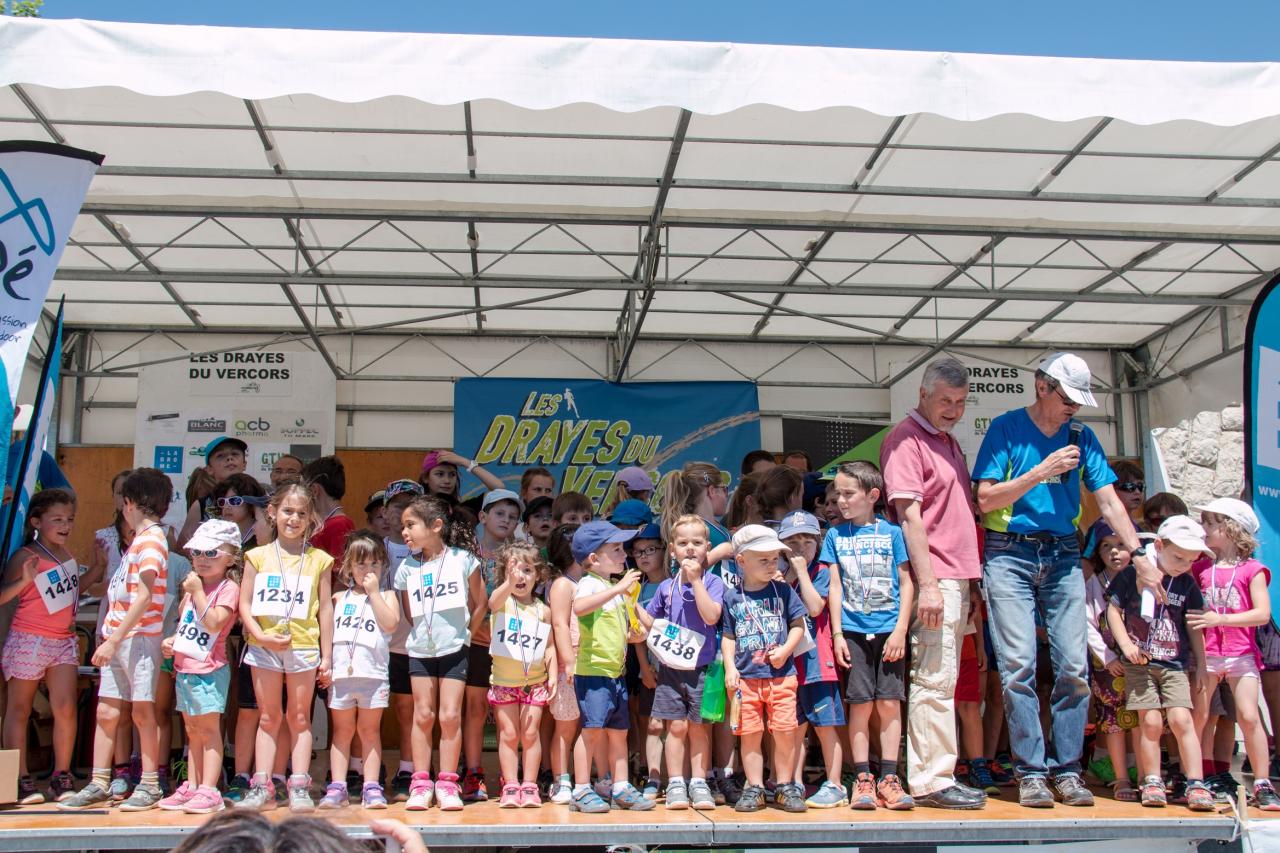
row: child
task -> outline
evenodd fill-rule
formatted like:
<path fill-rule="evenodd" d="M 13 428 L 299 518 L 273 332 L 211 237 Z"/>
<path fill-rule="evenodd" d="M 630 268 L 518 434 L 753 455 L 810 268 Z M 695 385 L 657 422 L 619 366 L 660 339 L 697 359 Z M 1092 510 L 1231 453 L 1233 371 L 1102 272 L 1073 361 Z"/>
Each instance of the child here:
<path fill-rule="evenodd" d="M 189 746 L 188 777 L 174 793 L 160 802 L 159 808 L 195 814 L 208 814 L 223 810 L 223 800 L 218 788 L 222 772 L 223 743 L 220 725 L 231 683 L 225 642 L 238 615 L 239 585 L 232 575 L 240 555 L 241 530 L 232 520 L 212 519 L 201 524 L 184 547 L 191 556 L 192 569 L 182 581 L 182 596 L 177 631 L 162 642 L 163 654 L 174 659 L 178 711 L 182 713 Z"/>
<path fill-rule="evenodd" d="M 478 620 L 485 614 L 484 588 L 470 525 L 440 496 L 432 495 L 415 497 L 402 513 L 402 535 L 411 553 L 397 568 L 393 587 L 401 592 L 402 610 L 410 615 L 412 628 L 406 642 L 414 712 L 411 739 L 413 771 L 406 809 L 426 810 L 436 796 L 441 810 L 454 811 L 463 807 L 456 769 L 462 744 L 461 717 L 468 666 L 468 643 Z M 440 727 L 439 771 L 434 787 L 430 775 L 433 731 L 438 720 Z"/>
<path fill-rule="evenodd" d="M 901 737 L 901 704 L 905 699 L 905 650 L 914 597 L 908 556 L 901 528 L 877 516 L 874 511 L 883 491 L 883 479 L 878 467 L 867 461 L 842 463 L 835 476 L 835 502 L 844 520 L 827 531 L 819 559 L 831 572 L 831 584 L 841 599 L 841 631 L 833 635 L 837 663 L 850 668 L 846 692 L 849 739 L 856 777 L 850 802 L 853 809 L 872 810 L 879 806 L 895 810 L 914 809 L 914 799 L 904 791 L 896 771 Z M 874 710 L 879 722 L 879 773 L 872 775 L 869 758 L 870 721 Z"/>
<path fill-rule="evenodd" d="M 604 520 L 585 523 L 573 533 L 572 554 L 585 573 L 575 589 L 573 612 L 579 619 L 580 641 L 573 682 L 583 726 L 582 734 L 587 754 L 612 772 L 612 806 L 642 812 L 655 807 L 628 780 L 627 734 L 629 726 L 627 694 L 623 676 L 625 647 L 629 637 L 626 595 L 639 581 L 639 571 L 625 569 L 624 543 L 635 537 L 635 531 L 622 531 Z M 607 812 L 611 807 L 591 788 L 589 763 L 575 755 L 575 783 L 569 809 L 589 813 Z M 621 580 L 611 582 L 620 573 Z"/>
<path fill-rule="evenodd" d="M 355 525 L 347 516 L 340 503 L 345 494 L 346 485 L 344 465 L 337 456 L 326 456 L 311 461 L 302 469 L 301 480 L 309 491 L 322 522 L 320 529 L 311 537 L 311 545 L 335 558 L 335 569 L 341 566 L 340 562 L 348 536 L 355 530 Z"/>
<path fill-rule="evenodd" d="M 533 597 L 536 586 L 547 578 L 547 569 L 536 548 L 528 543 L 509 543 L 498 555 L 498 584 L 489 599 L 492 662 L 491 683 L 487 698 L 497 718 L 502 786 L 499 804 L 501 808 L 540 807 L 542 803 L 536 781 L 541 759 L 540 727 L 542 712 L 556 683 L 556 657 L 554 644 L 550 642 L 551 627 L 549 606 Z M 523 777 L 519 773 L 521 749 L 523 753 Z"/>
<path fill-rule="evenodd" d="M 426 494 L 444 497 L 451 505 L 459 503 L 460 476 L 459 469 L 464 469 L 480 480 L 488 490 L 496 490 L 505 488 L 503 480 L 485 470 L 476 459 L 468 460 L 452 451 L 444 450 L 434 450 L 427 453 L 424 457 L 418 482 Z"/>
<path fill-rule="evenodd" d="M 524 535 L 523 541 L 530 542 L 540 549 L 546 551 L 548 538 L 554 525 L 552 510 L 554 499 L 547 496 L 538 496 L 529 501 L 522 515 L 522 527 Z M 518 534 L 515 539 L 522 540 Z"/>
<path fill-rule="evenodd" d="M 778 802 L 786 812 L 801 812 L 807 809 L 800 784 L 794 784 L 797 680 L 793 656 L 805 632 L 805 606 L 788 585 L 774 579 L 779 571 L 779 558 L 788 552 L 773 530 L 761 525 L 745 525 L 733 535 L 734 556 L 742 574 L 742 588 L 725 590 L 721 626 L 726 690 L 734 693 L 739 715 L 730 714 L 731 726 L 735 721 L 747 783 L 734 807 L 739 812 L 756 812 L 764 806 L 762 739 L 766 715 L 774 743 L 773 758 Z"/>
<path fill-rule="evenodd" d="M 1237 499 L 1219 498 L 1206 505 L 1194 508 L 1201 512 L 1208 546 L 1216 555 L 1216 561 L 1202 560 L 1193 567 L 1207 608 L 1203 613 L 1188 615 L 1187 626 L 1203 632 L 1208 678 L 1206 690 L 1211 694 L 1225 678 L 1234 699 L 1236 721 L 1243 733 L 1245 746 L 1254 774 L 1254 797 L 1260 810 L 1280 811 L 1280 799 L 1265 772 L 1270 763 L 1266 734 L 1260 720 L 1260 656 L 1256 639 L 1256 628 L 1270 622 L 1269 569 L 1254 558 L 1259 521 L 1251 506 Z M 1212 753 L 1212 739 L 1202 738 L 1202 751 Z"/>
<path fill-rule="evenodd" d="M 561 525 L 552 529 L 548 542 L 548 559 L 556 575 L 547 593 L 553 630 L 553 641 L 557 651 L 558 670 L 555 688 L 550 693 L 549 710 L 555 723 L 549 745 L 550 765 L 554 780 L 547 793 L 553 803 L 563 805 L 570 803 L 573 788 L 570 770 L 570 752 L 574 754 L 575 764 L 579 753 L 585 754 L 585 746 L 577 736 L 580 717 L 573 682 L 580 637 L 578 621 L 573 612 L 573 600 L 577 586 L 582 576 L 582 568 L 573 557 L 571 540 L 579 525 Z"/>
<path fill-rule="evenodd" d="M 400 607 L 395 591 L 383 588 L 389 560 L 380 536 L 368 529 L 352 533 L 348 538 L 337 578 L 344 590 L 333 595 L 333 682 L 329 699 L 333 731 L 330 753 L 331 781 L 318 807 L 325 810 L 346 806 L 349 796 L 347 776 L 353 738 L 357 733 L 363 750 L 361 806 L 370 809 L 387 808 L 387 801 L 378 777 L 382 765 L 380 728 L 383 710 L 388 706 L 390 693 L 388 683 L 389 637 L 400 622 Z"/>
<path fill-rule="evenodd" d="M 332 556 L 308 544 L 308 537 L 321 526 L 309 490 L 297 482 L 283 485 L 269 500 L 267 515 L 276 533 L 274 541 L 245 553 L 244 575 L 240 591 L 240 613 L 247 639 L 243 663 L 252 667 L 252 683 L 260 710 L 255 749 L 255 772 L 250 790 L 235 806 L 248 809 L 274 808 L 276 788 L 271 776 L 281 732 L 287 727 L 290 736 L 282 741 L 292 745 L 292 774 L 287 781 L 287 798 L 291 811 L 308 812 L 315 808 L 309 792 L 312 737 L 310 726 L 314 687 L 328 685 L 331 679 L 332 608 L 331 587 Z M 287 691 L 288 709 L 282 708 L 281 696 Z"/>
<path fill-rule="evenodd" d="M 645 502 L 637 500 L 628 500 L 616 505 L 608 515 L 608 521 L 621 529 L 640 529 L 653 522 L 653 513 Z"/>
<path fill-rule="evenodd" d="M 562 493 L 555 498 L 552 508 L 552 519 L 554 525 L 583 525 L 592 520 L 593 516 L 592 502 L 583 493 L 570 491 Z"/>
<path fill-rule="evenodd" d="M 186 541 L 201 522 L 217 515 L 210 496 L 216 484 L 235 474 L 242 474 L 246 471 L 248 445 L 241 439 L 229 436 L 218 436 L 209 441 L 204 449 L 205 466 L 196 469 L 189 479 L 186 494 L 188 510 L 178 541 Z"/>
<path fill-rule="evenodd" d="M 28 773 L 26 749 L 29 717 L 40 680 L 45 681 L 53 714 L 54 771 L 46 794 L 51 802 L 69 798 L 74 792 L 74 777 L 69 770 L 76 737 L 77 670 L 79 655 L 75 624 L 81 577 L 76 559 L 66 548 L 75 519 L 76 501 L 72 492 L 54 488 L 36 492 L 29 505 L 26 522 L 34 537 L 13 555 L 5 570 L 0 606 L 17 598 L 17 606 L 3 649 L 3 668 L 7 684 L 3 739 L 5 747 L 19 751 L 18 802 L 23 805 L 43 803 L 46 797 Z"/>
<path fill-rule="evenodd" d="M 832 602 L 829 570 L 817 561 L 821 533 L 818 519 L 806 511 L 795 511 L 783 518 L 778 529 L 778 537 L 791 552 L 785 577 L 799 596 L 807 611 L 806 630 L 815 642 L 812 648 L 796 657 L 798 672 L 798 745 L 794 780 L 801 781 L 805 751 L 804 747 L 807 727 L 812 726 L 822 749 L 826 779 L 816 792 L 806 800 L 806 805 L 813 808 L 833 808 L 848 803 L 841 782 L 842 754 L 837 727 L 844 728 L 846 721 L 834 656 L 831 623 L 841 617 L 838 602 Z"/>
<path fill-rule="evenodd" d="M 379 489 L 371 493 L 365 505 L 364 510 L 366 517 L 366 526 L 374 531 L 380 537 L 385 538 L 391 535 L 393 527 L 387 522 L 388 516 L 385 510 L 385 489 Z"/>
<path fill-rule="evenodd" d="M 601 514 L 609 516 L 619 504 L 629 500 L 637 500 L 647 505 L 654 491 L 654 481 L 644 469 L 637 466 L 631 466 L 618 471 L 612 485 L 601 506 Z"/>
<path fill-rule="evenodd" d="M 463 739 L 466 770 L 462 785 L 463 802 L 487 801 L 488 792 L 481 764 L 485 723 L 489 714 L 488 696 L 492 662 L 489 646 L 489 625 L 482 606 L 471 634 L 467 670 L 463 724 Z M 497 555 L 513 537 L 524 505 L 518 495 L 507 489 L 497 489 L 485 494 L 476 532 L 479 545 L 481 575 L 486 602 L 496 588 Z"/>
<path fill-rule="evenodd" d="M 211 495 L 217 510 L 216 517 L 235 522 L 241 532 L 240 548 L 242 552 L 257 546 L 256 536 L 260 521 L 265 527 L 266 521 L 265 509 L 266 503 L 265 492 L 260 484 L 248 474 L 234 474 L 216 485 Z"/>
<path fill-rule="evenodd" d="M 411 734 L 414 728 L 414 708 L 412 680 L 409 674 L 409 659 L 406 645 L 413 622 L 401 608 L 401 617 L 389 643 L 389 683 L 392 707 L 396 715 L 399 732 L 399 764 L 391 782 L 391 800 L 404 803 L 409 797 L 413 771 Z M 423 488 L 413 480 L 401 479 L 388 484 L 383 491 L 383 526 L 389 531 L 384 534 L 383 542 L 388 555 L 390 571 L 384 584 L 388 589 L 392 588 L 395 574 L 411 552 L 403 537 L 403 512 L 415 498 L 423 495 Z"/>
<path fill-rule="evenodd" d="M 546 467 L 530 467 L 522 474 L 519 494 L 525 508 L 522 514 L 521 524 L 517 526 L 514 536 L 514 540 L 525 542 L 534 541 L 541 547 L 545 547 L 545 541 L 535 541 L 529 530 L 528 518 L 532 511 L 533 502 L 545 498 L 546 514 L 546 532 L 552 525 L 550 509 L 554 501 L 556 485 L 554 476 Z M 540 503 L 540 508 L 544 505 Z"/>
<path fill-rule="evenodd" d="M 634 656 L 636 671 L 636 692 L 631 697 L 633 724 L 630 734 L 639 740 L 634 749 L 644 757 L 647 776 L 642 792 L 647 799 L 656 800 L 660 789 L 664 720 L 651 716 L 657 684 L 657 670 L 652 653 L 640 645 L 630 644 L 628 648 L 628 676 Z M 638 608 L 646 608 L 656 595 L 661 583 L 670 577 L 667 565 L 667 556 L 659 527 L 651 522 L 641 529 L 629 544 L 632 563 L 642 574 L 642 582 L 637 604 Z"/>
<path fill-rule="evenodd" d="M 706 779 L 711 761 L 710 725 L 701 717 L 702 697 L 707 671 L 715 657 L 715 639 L 722 615 L 725 589 L 720 578 L 707 572 L 708 528 L 698 515 L 686 515 L 677 519 L 671 534 L 670 557 L 680 566 L 677 575 L 663 580 L 639 618 L 650 636 L 649 643 L 659 661 L 651 713 L 654 721 L 667 721 L 668 733 L 665 750 L 669 778 L 664 801 L 668 810 L 688 809 L 713 810 L 716 802 Z M 691 776 L 686 787 L 683 775 L 687 750 Z M 640 534 L 647 537 L 657 532 L 652 525 Z M 664 620 L 655 634 L 655 620 Z M 636 544 L 632 553 L 638 553 L 642 545 Z M 657 767 L 650 767 L 651 778 Z"/>
<path fill-rule="evenodd" d="M 1106 614 L 1110 589 L 1118 575 L 1131 562 L 1131 554 L 1107 523 L 1101 519 L 1091 529 L 1090 540 L 1096 542 L 1096 561 L 1102 571 L 1089 577 L 1085 584 L 1088 645 L 1091 653 L 1090 679 L 1095 711 L 1096 731 L 1102 733 L 1114 777 L 1114 796 L 1118 801 L 1135 802 L 1138 796 L 1129 783 L 1126 736 L 1127 728 L 1121 724 L 1122 715 L 1126 720 L 1134 715 L 1124 712 L 1124 664 L 1114 650 L 1115 642 Z"/>
<path fill-rule="evenodd" d="M 125 812 L 155 809 L 163 795 L 158 783 L 159 752 L 154 704 L 156 675 L 159 666 L 168 556 L 168 541 L 160 521 L 167 511 L 174 487 L 166 475 L 154 468 L 139 468 L 129 475 L 122 487 L 124 520 L 136 532 L 119 569 L 107 590 L 109 609 L 102 628 L 105 639 L 92 654 L 91 662 L 100 668 L 99 696 L 91 781 L 80 792 L 58 803 L 60 809 L 77 810 L 91 808 L 108 802 L 111 767 L 122 704 L 132 702 L 132 718 L 138 730 L 142 765 L 141 781 L 121 807 Z"/>
<path fill-rule="evenodd" d="M 1131 565 L 1120 572 L 1111 583 L 1107 616 L 1111 631 L 1125 660 L 1125 706 L 1141 716 L 1137 754 L 1142 806 L 1163 807 L 1167 800 L 1160 772 L 1160 740 L 1165 716 L 1177 743 L 1187 782 L 1187 806 L 1195 811 L 1211 811 L 1214 807 L 1213 795 L 1203 782 L 1200 748 L 1192 710 L 1206 704 L 1204 640 L 1200 631 L 1188 633 L 1186 612 L 1203 609 L 1203 599 L 1194 577 L 1188 574 L 1201 553 L 1213 557 L 1205 542 L 1204 528 L 1186 516 L 1172 516 L 1160 526 L 1154 546 L 1158 563 L 1165 576 L 1165 603 L 1155 605 L 1154 619 L 1142 615 L 1135 568 Z M 1187 670 L 1194 659 L 1194 689 Z"/>

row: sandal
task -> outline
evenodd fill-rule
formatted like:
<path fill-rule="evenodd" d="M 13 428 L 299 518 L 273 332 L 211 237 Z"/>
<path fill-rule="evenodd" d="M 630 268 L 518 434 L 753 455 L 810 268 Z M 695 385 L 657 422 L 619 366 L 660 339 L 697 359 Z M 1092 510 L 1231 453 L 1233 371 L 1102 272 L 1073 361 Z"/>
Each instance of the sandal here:
<path fill-rule="evenodd" d="M 1117 779 L 1112 781 L 1109 786 L 1113 792 L 1113 798 L 1119 802 L 1139 802 L 1139 794 L 1137 790 L 1127 783 Z"/>

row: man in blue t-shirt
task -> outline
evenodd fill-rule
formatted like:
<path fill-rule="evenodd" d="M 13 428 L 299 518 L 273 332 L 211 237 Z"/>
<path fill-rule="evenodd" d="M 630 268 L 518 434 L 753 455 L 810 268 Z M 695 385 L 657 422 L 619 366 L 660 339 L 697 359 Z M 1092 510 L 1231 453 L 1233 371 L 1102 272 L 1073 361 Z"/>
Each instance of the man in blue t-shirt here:
<path fill-rule="evenodd" d="M 1094 432 L 1072 417 L 1084 406 L 1096 406 L 1088 364 L 1072 353 L 1055 353 L 1042 361 L 1035 375 L 1035 401 L 1028 407 L 1004 413 L 993 420 L 978 453 L 972 474 L 985 533 L 984 585 L 1002 682 L 1022 806 L 1052 808 L 1055 798 L 1045 781 L 1050 775 L 1064 805 L 1092 806 L 1094 799 L 1079 777 L 1090 693 L 1087 672 L 1085 594 L 1076 529 L 1079 521 L 1081 482 L 1094 496 L 1103 516 L 1131 552 L 1143 587 L 1159 586 L 1159 573 L 1140 544 L 1131 520 L 1112 487 L 1116 477 Z M 1052 654 L 1055 682 L 1052 692 L 1053 754 L 1047 756 L 1036 691 L 1036 612 L 1042 615 Z"/>

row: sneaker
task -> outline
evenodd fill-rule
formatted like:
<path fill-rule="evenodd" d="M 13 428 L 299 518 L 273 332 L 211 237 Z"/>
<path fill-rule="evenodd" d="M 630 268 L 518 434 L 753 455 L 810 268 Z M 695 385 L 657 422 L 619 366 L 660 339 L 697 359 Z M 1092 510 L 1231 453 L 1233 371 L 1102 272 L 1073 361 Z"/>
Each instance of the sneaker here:
<path fill-rule="evenodd" d="M 670 782 L 666 788 L 665 799 L 665 806 L 667 810 L 686 810 L 690 808 L 690 801 L 686 784 L 683 782 Z"/>
<path fill-rule="evenodd" d="M 462 802 L 479 802 L 488 800 L 488 794 L 483 769 L 479 768 L 467 769 L 462 782 L 461 793 Z"/>
<path fill-rule="evenodd" d="M 112 773 L 112 779 L 108 790 L 112 801 L 124 801 L 129 795 L 133 786 L 130 776 L 129 764 L 120 764 L 114 766 Z"/>
<path fill-rule="evenodd" d="M 812 796 L 804 801 L 809 808 L 822 809 L 839 807 L 845 805 L 847 801 L 844 790 L 839 786 L 829 781 L 825 781 Z"/>
<path fill-rule="evenodd" d="M 235 808 L 254 811 L 260 811 L 273 809 L 277 806 L 276 787 L 273 781 L 261 781 L 253 780 L 248 790 L 240 800 L 234 803 Z"/>
<path fill-rule="evenodd" d="M 18 782 L 18 805 L 28 805 L 41 804 L 46 801 L 44 793 L 40 791 L 33 778 L 29 775 L 23 775 Z"/>
<path fill-rule="evenodd" d="M 626 783 L 623 789 L 611 797 L 611 808 L 638 811 L 647 811 L 655 808 L 656 802 L 644 798 L 640 791 L 632 784 Z"/>
<path fill-rule="evenodd" d="M 126 766 L 128 770 L 129 778 L 131 785 L 135 787 L 140 783 L 142 770 L 141 759 L 140 755 L 131 755 L 130 759 Z"/>
<path fill-rule="evenodd" d="M 592 814 L 606 813 L 610 811 L 610 805 L 598 795 L 594 789 L 589 788 L 572 795 L 568 804 L 570 811 Z"/>
<path fill-rule="evenodd" d="M 764 783 L 766 803 L 772 803 L 776 802 L 777 792 L 777 785 L 772 779 L 766 778 Z"/>
<path fill-rule="evenodd" d="M 235 774 L 228 784 L 227 789 L 223 797 L 224 800 L 234 806 L 240 802 L 248 792 L 252 784 L 250 777 L 246 774 Z"/>
<path fill-rule="evenodd" d="M 1025 776 L 1019 782 L 1019 804 L 1024 807 L 1031 808 L 1052 808 L 1055 801 L 1054 796 L 1047 786 L 1044 776 Z"/>
<path fill-rule="evenodd" d="M 717 805 L 735 805 L 744 792 L 744 788 L 739 782 L 736 776 L 731 774 L 720 780 L 719 791 L 723 798 L 716 797 L 716 801 Z M 716 794 L 713 789 L 713 796 Z"/>
<path fill-rule="evenodd" d="M 349 789 L 346 783 L 334 781 L 327 785 L 325 793 L 317 807 L 322 810 L 330 810 L 343 808 L 349 804 Z"/>
<path fill-rule="evenodd" d="M 68 770 L 53 774 L 51 778 L 47 792 L 48 799 L 53 802 L 58 802 L 70 796 L 75 790 L 75 778 Z"/>
<path fill-rule="evenodd" d="M 515 783 L 506 783 L 502 786 L 498 806 L 501 808 L 518 808 L 521 806 L 520 799 L 520 786 Z"/>
<path fill-rule="evenodd" d="M 967 782 L 972 787 L 993 796 L 1000 796 L 1000 787 L 996 782 L 990 766 L 985 759 L 973 759 L 970 763 L 970 769 Z"/>
<path fill-rule="evenodd" d="M 210 814 L 222 811 L 224 807 L 223 799 L 215 788 L 203 787 L 197 789 L 193 795 L 187 802 L 183 810 L 186 814 Z"/>
<path fill-rule="evenodd" d="M 370 782 L 363 785 L 361 796 L 361 806 L 366 809 L 386 809 L 389 805 L 382 785 L 376 782 Z"/>
<path fill-rule="evenodd" d="M 1206 812 L 1214 811 L 1216 806 L 1213 794 L 1204 784 L 1202 780 L 1192 780 L 1187 783 L 1186 790 L 1186 805 L 1190 810 Z M 1280 798 L 1277 798 L 1277 807 L 1280 808 Z"/>
<path fill-rule="evenodd" d="M 1280 798 L 1269 780 L 1260 780 L 1255 783 L 1252 801 L 1253 805 L 1262 811 L 1280 811 Z"/>
<path fill-rule="evenodd" d="M 1151 776 L 1141 786 L 1141 805 L 1145 807 L 1164 807 L 1167 803 L 1167 797 L 1163 781 L 1158 777 Z"/>
<path fill-rule="evenodd" d="M 914 808 L 914 799 L 903 789 L 899 777 L 894 774 L 887 774 L 876 784 L 876 789 L 878 804 L 891 810 L 910 810 Z"/>
<path fill-rule="evenodd" d="M 776 803 L 787 813 L 798 813 L 808 811 L 804 796 L 802 787 L 800 783 L 789 783 L 777 786 L 776 793 Z"/>
<path fill-rule="evenodd" d="M 108 790 L 91 781 L 91 782 L 78 792 L 58 803 L 58 808 L 64 810 L 79 810 L 91 808 L 96 806 L 109 804 L 111 800 Z"/>
<path fill-rule="evenodd" d="M 995 785 L 1002 788 L 1015 786 L 1017 782 L 1013 774 L 1007 769 L 998 763 L 993 762 L 988 765 Z"/>
<path fill-rule="evenodd" d="M 596 794 L 603 800 L 608 801 L 611 799 L 612 785 L 612 780 L 611 776 L 607 775 L 596 780 L 592 786 Z"/>
<path fill-rule="evenodd" d="M 1186 804 L 1187 800 L 1187 792 L 1188 782 L 1185 776 L 1180 773 L 1171 774 L 1170 780 L 1166 788 L 1169 803 L 1178 804 Z"/>
<path fill-rule="evenodd" d="M 164 810 L 180 811 L 184 811 L 186 804 L 196 795 L 196 789 L 191 786 L 188 782 L 184 781 L 173 794 L 166 797 L 159 802 L 158 807 Z"/>
<path fill-rule="evenodd" d="M 289 778 L 287 788 L 288 803 L 291 812 L 298 813 L 308 813 L 315 810 L 315 804 L 310 794 L 309 789 L 311 781 L 310 775 L 300 774 L 295 774 Z"/>
<path fill-rule="evenodd" d="M 464 807 L 458 783 L 458 775 L 454 773 L 442 773 L 438 773 L 435 791 L 438 805 L 442 811 L 460 811 Z M 481 775 L 479 790 L 484 791 L 483 779 Z M 487 791 L 484 796 L 487 800 Z"/>
<path fill-rule="evenodd" d="M 692 808 L 701 811 L 707 811 L 716 809 L 714 797 L 705 779 L 694 779 L 688 785 L 688 792 Z"/>
<path fill-rule="evenodd" d="M 550 796 L 551 790 L 556 781 L 554 775 L 550 769 L 544 769 L 538 775 L 537 780 L 537 784 L 541 793 Z"/>
<path fill-rule="evenodd" d="M 562 805 L 567 805 L 571 803 L 572 799 L 572 785 L 556 781 L 552 785 L 549 791 L 549 798 L 553 804 Z"/>
<path fill-rule="evenodd" d="M 647 800 L 657 800 L 659 793 L 660 780 L 650 775 L 644 782 L 642 790 L 642 794 Z"/>
<path fill-rule="evenodd" d="M 1234 802 L 1238 792 L 1238 780 L 1229 772 L 1215 774 L 1205 779 L 1206 785 L 1214 795 L 1217 802 Z"/>
<path fill-rule="evenodd" d="M 396 802 L 403 802 L 409 799 L 410 793 L 410 786 L 413 774 L 411 772 L 402 770 L 396 773 L 392 780 L 391 784 L 392 800 Z"/>
<path fill-rule="evenodd" d="M 412 773 L 407 797 L 406 810 L 418 811 L 430 808 L 435 794 L 435 789 L 428 772 Z"/>
<path fill-rule="evenodd" d="M 1112 783 L 1116 780 L 1116 775 L 1111 761 L 1109 757 L 1104 757 L 1088 763 L 1088 771 L 1100 784 L 1110 787 Z"/>
<path fill-rule="evenodd" d="M 157 785 L 161 790 L 163 795 L 168 796 L 174 792 L 174 787 L 170 777 L 168 767 L 160 767 L 157 772 Z"/>
<path fill-rule="evenodd" d="M 856 777 L 850 804 L 853 810 L 874 810 L 877 806 L 875 783 L 874 777 L 869 773 L 863 772 Z"/>
<path fill-rule="evenodd" d="M 722 779 L 713 776 L 708 778 L 708 786 L 714 801 L 717 806 L 726 804 L 726 798 L 722 788 Z"/>
<path fill-rule="evenodd" d="M 163 793 L 158 784 L 147 784 L 141 783 L 136 786 L 128 799 L 118 807 L 123 812 L 135 812 L 146 811 L 157 807 L 163 797 Z"/>
<path fill-rule="evenodd" d="M 734 806 L 735 811 L 743 813 L 761 811 L 765 805 L 764 797 L 765 793 L 763 786 L 749 784 L 742 788 L 740 796 Z"/>
<path fill-rule="evenodd" d="M 519 804 L 520 808 L 540 808 L 542 805 L 542 799 L 540 794 L 539 787 L 536 783 L 527 783 L 522 785 L 520 789 Z"/>
<path fill-rule="evenodd" d="M 1053 781 L 1053 785 L 1064 805 L 1073 806 L 1094 806 L 1094 795 L 1084 784 L 1080 776 L 1074 773 L 1067 773 L 1057 776 Z"/>

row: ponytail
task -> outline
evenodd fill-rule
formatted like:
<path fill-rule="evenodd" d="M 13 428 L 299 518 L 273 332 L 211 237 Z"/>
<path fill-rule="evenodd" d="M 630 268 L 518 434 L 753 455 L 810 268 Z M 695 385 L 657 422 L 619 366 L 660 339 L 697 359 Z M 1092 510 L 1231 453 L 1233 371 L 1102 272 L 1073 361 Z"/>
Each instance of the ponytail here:
<path fill-rule="evenodd" d="M 722 484 L 721 472 L 716 466 L 703 462 L 689 462 L 679 471 L 670 472 L 661 480 L 661 527 L 665 541 L 670 541 L 676 523 L 683 514 L 698 514 L 699 505 L 709 487 Z"/>

